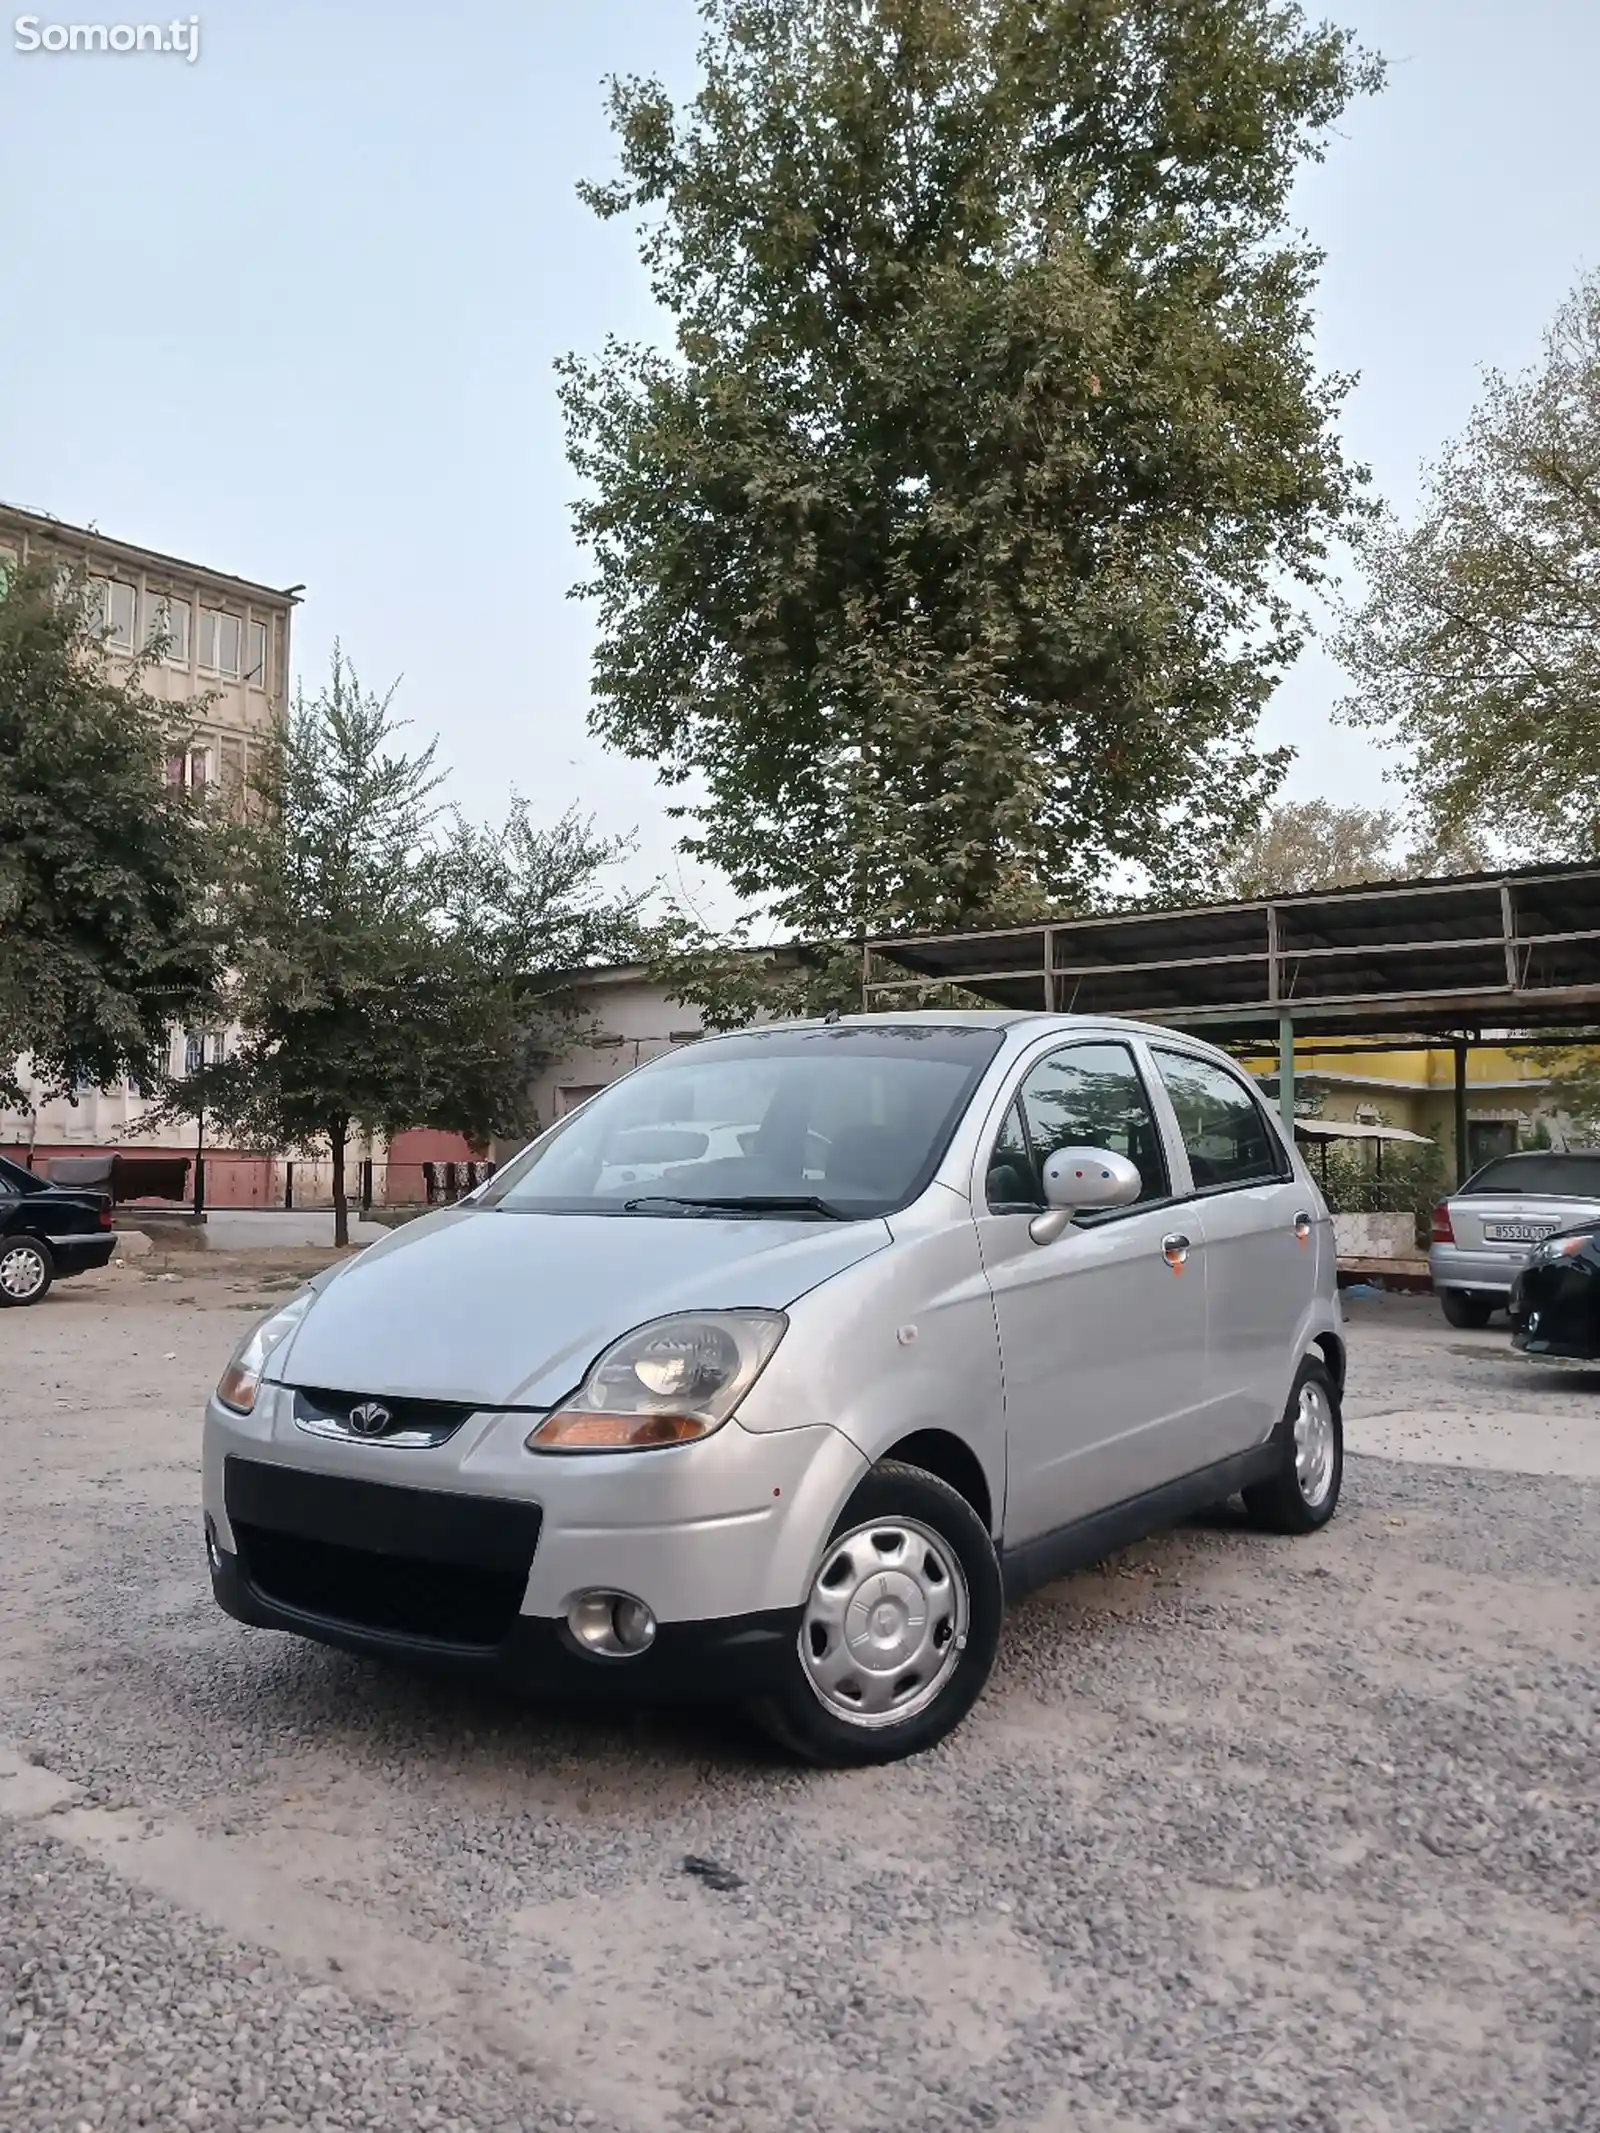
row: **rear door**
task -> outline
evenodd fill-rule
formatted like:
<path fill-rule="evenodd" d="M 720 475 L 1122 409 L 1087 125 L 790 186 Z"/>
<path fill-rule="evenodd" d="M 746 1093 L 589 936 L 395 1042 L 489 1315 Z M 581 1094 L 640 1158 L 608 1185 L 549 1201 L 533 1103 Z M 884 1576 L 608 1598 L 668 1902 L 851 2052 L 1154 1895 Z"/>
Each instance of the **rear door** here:
<path fill-rule="evenodd" d="M 1262 1441 L 1281 1417 L 1300 1358 L 1302 1331 L 1316 1292 L 1320 1223 L 1327 1219 L 1317 1197 L 1302 1180 L 1259 1095 L 1243 1075 L 1209 1057 L 1158 1043 L 1150 1049 L 1189 1162 L 1194 1190 L 1192 1213 L 1204 1240 L 1213 1424 L 1220 1430 L 1219 1457 Z"/>

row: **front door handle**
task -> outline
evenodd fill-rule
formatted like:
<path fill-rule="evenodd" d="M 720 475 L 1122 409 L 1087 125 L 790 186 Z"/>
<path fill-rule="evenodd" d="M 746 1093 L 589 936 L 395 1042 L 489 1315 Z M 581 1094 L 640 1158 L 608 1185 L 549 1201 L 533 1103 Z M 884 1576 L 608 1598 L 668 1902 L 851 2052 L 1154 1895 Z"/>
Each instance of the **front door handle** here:
<path fill-rule="evenodd" d="M 1162 1239 L 1161 1249 L 1164 1257 L 1175 1273 L 1182 1270 L 1192 1246 L 1190 1237 L 1180 1232 L 1171 1232 Z"/>

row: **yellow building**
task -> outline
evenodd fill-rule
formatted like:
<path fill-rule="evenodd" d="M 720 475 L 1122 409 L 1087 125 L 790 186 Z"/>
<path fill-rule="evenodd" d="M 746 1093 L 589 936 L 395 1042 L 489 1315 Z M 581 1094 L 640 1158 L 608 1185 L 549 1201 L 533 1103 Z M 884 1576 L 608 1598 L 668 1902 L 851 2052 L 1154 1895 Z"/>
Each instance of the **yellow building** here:
<path fill-rule="evenodd" d="M 1429 1048 L 1386 1048 L 1384 1039 L 1296 1043 L 1295 1092 L 1297 1117 L 1396 1129 L 1423 1137 L 1440 1148 L 1449 1176 L 1470 1173 L 1494 1156 L 1548 1140 L 1561 1141 L 1567 1120 L 1549 1100 L 1547 1080 L 1524 1058 L 1515 1042 L 1471 1046 L 1466 1052 L 1466 1162 L 1457 1164 L 1455 1117 L 1456 1056 L 1449 1043 Z M 1278 1078 L 1277 1059 L 1259 1056 L 1245 1063 L 1275 1092 Z"/>

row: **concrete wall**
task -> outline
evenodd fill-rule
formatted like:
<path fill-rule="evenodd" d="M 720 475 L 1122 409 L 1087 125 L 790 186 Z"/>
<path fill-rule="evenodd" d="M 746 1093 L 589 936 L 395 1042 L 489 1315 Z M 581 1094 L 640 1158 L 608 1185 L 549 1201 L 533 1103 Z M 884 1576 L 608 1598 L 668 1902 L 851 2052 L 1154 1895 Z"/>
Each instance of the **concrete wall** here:
<path fill-rule="evenodd" d="M 646 1062 L 694 1040 L 704 1032 L 700 1011 L 675 1000 L 641 968 L 627 967 L 602 973 L 577 990 L 579 1013 L 593 1021 L 596 1034 L 555 1062 L 534 1081 L 532 1093 L 540 1130 L 548 1126 L 600 1089 Z"/>

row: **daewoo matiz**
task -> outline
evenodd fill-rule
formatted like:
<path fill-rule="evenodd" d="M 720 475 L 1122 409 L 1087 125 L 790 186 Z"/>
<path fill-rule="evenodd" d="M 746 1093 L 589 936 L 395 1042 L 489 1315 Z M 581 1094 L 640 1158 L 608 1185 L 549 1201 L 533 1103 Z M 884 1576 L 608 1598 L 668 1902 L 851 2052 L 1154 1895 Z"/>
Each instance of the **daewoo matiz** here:
<path fill-rule="evenodd" d="M 773 1025 L 700 1042 L 636 1070 L 537 1139 L 469 1202 L 422 1218 L 318 1279 L 250 1333 L 222 1375 L 205 1422 L 204 1527 L 216 1597 L 233 1616 L 352 1649 L 445 1661 L 551 1691 L 739 1699 L 791 1748 L 821 1763 L 879 1762 L 928 1747 L 964 1718 L 991 1671 L 1006 1601 L 1149 1531 L 1240 1493 L 1256 1526 L 1305 1534 L 1332 1516 L 1341 1487 L 1343 1349 L 1330 1223 L 1313 1181 L 1251 1083 L 1225 1055 L 1191 1039 L 1131 1023 L 998 1013 L 919 1013 Z"/>

